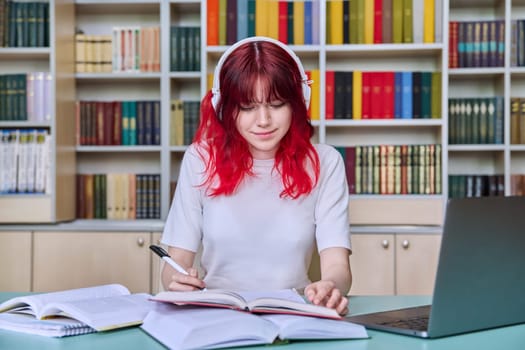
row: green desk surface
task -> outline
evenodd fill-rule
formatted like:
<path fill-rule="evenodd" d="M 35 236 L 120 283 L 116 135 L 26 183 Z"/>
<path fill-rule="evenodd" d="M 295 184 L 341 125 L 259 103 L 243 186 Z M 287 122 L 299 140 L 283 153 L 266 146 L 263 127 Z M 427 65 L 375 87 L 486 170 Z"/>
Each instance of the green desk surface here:
<path fill-rule="evenodd" d="M 453 350 L 467 350 L 471 349 L 482 350 L 488 349 L 521 350 L 525 349 L 525 324 L 512 326 L 437 339 L 428 340 L 376 331 L 369 331 L 370 339 L 363 340 L 294 342 L 282 345 L 251 347 L 246 349 L 284 349 L 288 350 L 305 349 L 315 349 L 330 350 L 334 349 L 363 350 Z M 50 338 L 0 330 L 0 349 L 5 350 L 37 349 L 42 350 L 72 350 L 91 349 L 102 350 L 109 349 L 146 350 L 164 349 L 162 345 L 149 336 L 139 328 L 135 328 L 61 338 Z M 401 307 L 422 305 L 430 302 L 430 297 L 414 296 L 357 296 L 350 298 L 350 310 L 351 314 L 392 309 Z M 0 292 L 0 302 L 17 295 L 13 293 Z"/>

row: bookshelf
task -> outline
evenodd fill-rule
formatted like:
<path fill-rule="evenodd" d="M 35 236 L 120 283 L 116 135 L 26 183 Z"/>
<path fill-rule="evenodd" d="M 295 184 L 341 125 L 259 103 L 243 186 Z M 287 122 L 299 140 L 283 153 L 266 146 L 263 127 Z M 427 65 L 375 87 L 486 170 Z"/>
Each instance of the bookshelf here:
<path fill-rule="evenodd" d="M 70 116 L 74 114 L 75 87 L 73 74 L 74 48 L 71 38 L 74 32 L 74 2 L 65 0 L 48 0 L 49 16 L 49 45 L 45 47 L 17 47 L 6 45 L 0 48 L 0 74 L 4 75 L 18 73 L 23 75 L 35 72 L 49 72 L 52 79 L 49 86 L 46 90 L 47 98 L 44 98 L 43 103 L 49 104 L 49 119 L 36 121 L 32 120 L 15 121 L 9 120 L 0 120 L 0 130 L 44 130 L 49 136 L 49 167 L 46 172 L 47 183 L 42 193 L 0 193 L 0 223 L 49 223 L 74 219 L 75 182 L 76 162 L 75 164 L 74 136 L 71 132 L 75 126 Z"/>
<path fill-rule="evenodd" d="M 505 195 L 513 194 L 513 175 L 525 173 L 525 145 L 510 143 L 511 127 L 510 103 L 512 97 L 519 97 L 525 86 L 525 68 L 511 65 L 512 21 L 525 19 L 525 1 L 511 0 L 490 0 L 476 1 L 462 0 L 434 1 L 436 12 L 435 24 L 440 26 L 440 37 L 433 42 L 332 44 L 331 13 L 332 1 L 315 0 L 310 3 L 318 12 L 316 30 L 312 44 L 290 45 L 302 60 L 306 70 L 319 70 L 319 111 L 326 110 L 326 71 L 382 72 L 387 71 L 424 71 L 441 73 L 441 118 L 421 119 L 326 119 L 322 113 L 314 118 L 315 133 L 314 141 L 341 147 L 368 145 L 437 144 L 441 146 L 441 191 L 434 194 L 356 194 L 351 196 L 352 222 L 357 225 L 379 224 L 384 225 L 441 225 L 450 186 L 449 175 L 502 175 Z M 73 92 L 78 100 L 109 101 L 160 100 L 160 145 L 75 145 L 70 131 L 75 129 L 69 116 L 75 114 L 70 100 L 66 107 L 61 107 L 62 98 L 56 100 L 57 117 L 44 125 L 21 122 L 0 122 L 3 128 L 45 127 L 57 138 L 53 148 L 53 179 L 63 179 L 61 171 L 69 174 L 148 173 L 160 175 L 160 216 L 155 219 L 161 222 L 167 215 L 170 203 L 170 185 L 177 180 L 180 163 L 186 146 L 170 143 L 170 113 L 173 100 L 199 101 L 209 87 L 209 76 L 227 45 L 207 45 L 207 2 L 188 0 L 75 0 L 72 24 L 60 12 L 64 2 L 50 1 L 54 14 L 50 29 L 54 39 L 49 48 L 0 48 L 0 69 L 5 70 L 20 65 L 24 71 L 49 68 L 56 80 L 54 95 L 66 89 L 70 97 Z M 74 27 L 92 35 L 111 34 L 113 27 L 158 26 L 160 30 L 160 70 L 152 72 L 78 72 L 73 77 L 60 71 L 70 66 L 57 64 L 59 60 L 74 61 L 64 56 L 64 49 L 71 46 L 71 33 Z M 501 20 L 505 23 L 504 44 L 506 54 L 503 64 L 497 67 L 449 68 L 449 21 L 480 21 Z M 449 142 L 449 98 L 489 97 L 501 96 L 503 100 L 503 142 L 499 144 L 457 144 Z M 28 222 L 18 209 L 29 203 L 43 209 L 37 212 L 50 213 L 37 221 L 51 222 L 71 219 L 74 214 L 64 215 L 60 203 L 66 203 L 67 210 L 71 211 L 73 178 L 68 176 L 68 197 L 54 190 L 51 195 L 1 195 L 0 202 L 14 210 L 7 215 L 12 222 Z M 171 26 L 200 26 L 200 69 L 189 71 L 171 69 Z M 114 223 L 107 220 L 108 228 Z"/>

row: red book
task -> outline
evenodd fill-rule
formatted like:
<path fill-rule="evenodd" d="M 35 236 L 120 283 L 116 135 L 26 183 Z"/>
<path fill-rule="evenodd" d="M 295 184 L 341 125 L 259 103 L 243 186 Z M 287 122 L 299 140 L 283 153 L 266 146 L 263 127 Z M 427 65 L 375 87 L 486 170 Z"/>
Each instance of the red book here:
<path fill-rule="evenodd" d="M 334 108 L 335 86 L 335 72 L 332 70 L 326 70 L 325 95 L 325 120 L 334 119 Z"/>
<path fill-rule="evenodd" d="M 82 144 L 81 135 L 81 102 L 76 100 L 75 105 L 75 129 L 76 145 L 80 145 Z"/>
<path fill-rule="evenodd" d="M 278 31 L 278 40 L 286 44 L 288 44 L 288 1 L 279 0 L 278 9 L 279 16 L 278 25 L 279 26 Z"/>
<path fill-rule="evenodd" d="M 111 102 L 103 102 L 104 110 L 104 145 L 112 145 L 112 141 L 114 124 L 113 119 L 114 119 L 113 108 L 113 103 Z"/>
<path fill-rule="evenodd" d="M 383 23 L 382 16 L 382 1 L 384 0 L 374 0 L 374 33 L 373 37 L 374 43 L 375 44 L 383 43 L 382 32 L 383 31 L 382 24 Z"/>
<path fill-rule="evenodd" d="M 450 21 L 449 24 L 449 68 L 459 68 L 458 43 L 458 22 L 454 21 Z"/>
<path fill-rule="evenodd" d="M 373 72 L 363 72 L 362 75 L 362 119 L 370 119 L 371 117 L 370 103 L 371 97 L 371 77 Z"/>
<path fill-rule="evenodd" d="M 112 145 L 121 145 L 122 143 L 122 104 L 120 101 L 111 102 L 113 103 L 113 114 L 114 112 L 113 123 L 114 123 L 112 141 Z"/>
<path fill-rule="evenodd" d="M 382 112 L 383 100 L 383 72 L 369 72 L 370 82 L 370 101 L 369 106 L 370 104 L 370 118 L 374 119 L 378 119 L 383 118 Z"/>
<path fill-rule="evenodd" d="M 391 71 L 383 72 L 383 94 L 382 105 L 383 109 L 382 113 L 382 117 L 386 119 L 394 119 L 394 101 L 395 95 L 394 97 L 395 81 L 395 72 Z"/>
<path fill-rule="evenodd" d="M 95 144 L 98 145 L 104 145 L 104 103 L 99 101 L 97 101 L 96 103 L 95 101 L 96 115 L 96 140 Z"/>
<path fill-rule="evenodd" d="M 345 157 L 345 165 L 348 185 L 349 187 L 349 193 L 351 194 L 355 194 L 356 192 L 356 185 L 355 168 L 356 156 L 355 147 L 348 147 L 346 148 Z"/>
<path fill-rule="evenodd" d="M 207 0 L 207 44 L 211 46 L 212 45 L 218 45 L 219 41 L 218 35 L 219 31 L 219 0 Z"/>

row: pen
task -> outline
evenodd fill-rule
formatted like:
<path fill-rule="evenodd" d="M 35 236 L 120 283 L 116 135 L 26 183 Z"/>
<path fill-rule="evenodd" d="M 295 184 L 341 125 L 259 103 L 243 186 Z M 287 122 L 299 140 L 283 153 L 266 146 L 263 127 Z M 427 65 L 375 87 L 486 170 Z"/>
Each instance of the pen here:
<path fill-rule="evenodd" d="M 174 261 L 170 256 L 162 247 L 154 245 L 150 245 L 150 249 L 154 252 L 162 259 L 176 270 L 181 273 L 185 275 L 189 275 L 187 271 Z"/>

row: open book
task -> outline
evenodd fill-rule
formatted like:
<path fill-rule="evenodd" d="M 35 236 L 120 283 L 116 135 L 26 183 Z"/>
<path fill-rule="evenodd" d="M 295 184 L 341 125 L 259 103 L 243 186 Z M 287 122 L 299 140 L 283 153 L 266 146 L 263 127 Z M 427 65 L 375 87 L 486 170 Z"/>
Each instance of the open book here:
<path fill-rule="evenodd" d="M 63 336 L 79 334 L 96 331 L 102 331 L 142 324 L 143 320 L 151 309 L 153 303 L 148 299 L 152 296 L 144 293 L 136 294 L 131 294 L 127 288 L 118 284 L 108 284 L 99 286 L 46 293 L 21 296 L 10 299 L 0 304 L 0 328 L 29 333 L 52 336 Z"/>
<path fill-rule="evenodd" d="M 341 320 L 293 315 L 275 314 L 258 315 L 220 308 L 206 308 L 191 306 L 180 306 L 158 303 L 147 316 L 141 327 L 145 332 L 170 349 L 205 349 L 232 347 L 262 344 L 270 344 L 281 341 L 313 339 L 357 339 L 368 338 L 367 331 L 363 326 Z"/>
<path fill-rule="evenodd" d="M 256 313 L 291 314 L 335 319 L 339 319 L 342 317 L 333 309 L 328 308 L 307 303 L 295 290 L 291 289 L 255 292 L 251 291 L 236 291 L 217 289 L 209 289 L 200 291 L 180 292 L 168 291 L 158 293 L 152 300 L 171 303 L 178 305 L 196 305 L 212 307 L 228 308 Z"/>

